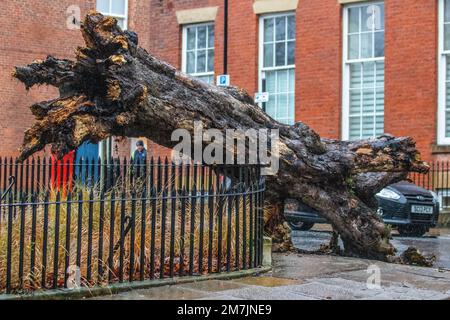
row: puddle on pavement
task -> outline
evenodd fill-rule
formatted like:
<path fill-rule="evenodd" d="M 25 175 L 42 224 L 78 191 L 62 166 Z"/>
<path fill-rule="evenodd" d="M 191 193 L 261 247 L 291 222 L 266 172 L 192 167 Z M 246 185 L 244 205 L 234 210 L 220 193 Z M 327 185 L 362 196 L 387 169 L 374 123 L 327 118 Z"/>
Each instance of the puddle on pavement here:
<path fill-rule="evenodd" d="M 290 279 L 282 278 L 277 278 L 271 277 L 264 276 L 260 277 L 254 277 L 244 278 L 233 280 L 233 282 L 236 282 L 248 285 L 252 285 L 268 287 L 276 287 L 289 285 L 298 284 L 304 283 L 304 281 Z"/>
<path fill-rule="evenodd" d="M 245 285 L 230 281 L 212 280 L 208 280 L 210 281 L 203 281 L 191 283 L 184 284 L 180 285 L 184 288 L 192 289 L 201 291 L 214 292 L 224 291 L 227 290 L 238 289 L 245 286 Z"/>

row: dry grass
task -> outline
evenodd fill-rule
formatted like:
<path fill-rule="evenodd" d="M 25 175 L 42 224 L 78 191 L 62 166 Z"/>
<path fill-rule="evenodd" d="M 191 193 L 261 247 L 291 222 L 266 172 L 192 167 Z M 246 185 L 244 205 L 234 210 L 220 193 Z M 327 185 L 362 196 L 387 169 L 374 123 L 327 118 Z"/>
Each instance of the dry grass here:
<path fill-rule="evenodd" d="M 89 223 L 89 204 L 86 200 L 90 193 L 84 189 L 83 194 L 82 215 L 78 215 L 79 206 L 75 195 L 72 204 L 64 203 L 60 206 L 59 223 L 59 232 L 55 224 L 56 218 L 55 192 L 51 192 L 48 210 L 48 227 L 44 228 L 44 205 L 39 205 L 36 210 L 35 249 L 35 264 L 34 273 L 31 268 L 32 230 L 32 213 L 31 206 L 24 207 L 23 278 L 19 277 L 21 225 L 21 208 L 17 207 L 12 225 L 12 245 L 11 286 L 13 290 L 31 291 L 42 287 L 42 272 L 45 260 L 46 266 L 44 285 L 49 288 L 53 286 L 55 246 L 58 250 L 57 259 L 57 287 L 64 287 L 65 260 L 67 255 L 69 259 L 68 266 L 76 265 L 78 234 L 78 224 L 81 224 L 80 270 L 83 286 L 103 285 L 108 283 L 108 272 L 112 273 L 112 281 L 119 281 L 120 249 L 114 253 L 111 271 L 108 267 L 111 232 L 114 245 L 120 240 L 121 203 L 117 198 L 111 211 L 111 193 L 106 194 L 103 204 L 103 219 L 101 219 L 101 201 L 92 202 L 92 224 Z M 131 252 L 134 248 L 133 270 L 132 274 L 134 279 L 139 279 L 142 254 L 144 262 L 144 278 L 148 279 L 152 276 L 150 273 L 152 226 L 152 206 L 156 207 L 155 218 L 154 269 L 156 278 L 159 278 L 161 267 L 165 277 L 170 275 L 169 265 L 170 261 L 172 201 L 168 199 L 167 206 L 164 238 L 164 265 L 161 265 L 162 231 L 162 200 L 160 195 L 156 201 L 146 201 L 136 200 L 135 205 L 135 238 L 132 244 L 130 231 L 124 240 L 123 261 L 123 281 L 130 281 Z M 209 209 L 207 198 L 204 205 L 203 256 L 202 267 L 199 271 L 200 213 L 200 200 L 193 206 L 187 198 L 184 220 L 184 237 L 180 236 L 183 228 L 181 202 L 178 198 L 173 209 L 175 213 L 174 260 L 174 272 L 177 276 L 180 270 L 181 252 L 184 247 L 183 269 L 187 273 L 189 269 L 189 251 L 191 238 L 194 244 L 193 274 L 208 273 Z M 246 246 L 246 255 L 248 264 L 250 243 L 249 198 L 245 204 L 240 197 L 238 201 L 239 222 L 236 221 L 235 202 L 231 203 L 232 212 L 231 227 L 231 268 L 234 269 L 236 262 L 236 226 L 239 225 L 239 268 L 243 267 L 242 259 L 244 241 Z M 227 257 L 228 201 L 223 201 L 222 230 L 218 230 L 219 206 L 216 201 L 212 207 L 213 217 L 212 242 L 212 272 L 218 271 L 218 239 L 220 233 L 222 238 L 221 270 L 226 267 Z M 7 221 L 3 215 L 0 224 L 0 292 L 6 289 L 7 261 Z M 133 204 L 128 195 L 124 213 L 131 215 Z M 246 236 L 244 240 L 243 232 L 243 216 L 244 206 L 246 210 Z M 90 225 L 92 229 L 92 242 L 90 251 L 88 238 Z M 44 260 L 44 236 L 47 237 L 47 255 Z M 190 231 L 191 211 L 195 220 L 194 229 Z M 142 219 L 145 219 L 145 230 L 142 230 Z M 89 265 L 92 276 L 87 279 Z M 70 224 L 68 220 L 69 208 L 71 213 Z M 99 274 L 98 269 L 103 269 L 103 275 Z M 99 230 L 103 221 L 103 233 Z M 59 242 L 56 246 L 56 234 L 59 238 Z M 87 252 L 91 252 L 89 264 Z M 111 216 L 113 217 L 114 229 L 111 224 Z M 142 236 L 145 244 L 141 247 Z M 70 245 L 65 246 L 68 238 Z M 103 240 L 101 245 L 100 234 Z"/>

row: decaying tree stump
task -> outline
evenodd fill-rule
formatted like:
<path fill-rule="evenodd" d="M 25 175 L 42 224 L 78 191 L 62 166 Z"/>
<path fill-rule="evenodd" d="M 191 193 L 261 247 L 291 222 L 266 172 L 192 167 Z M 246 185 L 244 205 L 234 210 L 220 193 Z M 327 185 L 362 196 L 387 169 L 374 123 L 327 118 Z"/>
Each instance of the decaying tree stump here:
<path fill-rule="evenodd" d="M 302 121 L 291 126 L 278 123 L 262 111 L 244 91 L 234 88 L 225 89 L 206 84 L 183 73 L 152 56 L 139 46 L 136 33 L 120 30 L 115 19 L 93 12 L 86 17 L 82 27 L 82 33 L 87 46 L 76 50 L 76 61 L 62 60 L 49 56 L 45 61 L 36 61 L 27 66 L 17 67 L 12 75 L 25 84 L 26 88 L 42 84 L 51 85 L 60 88 L 60 97 L 53 100 L 41 102 L 30 107 L 37 121 L 26 133 L 21 151 L 21 160 L 41 149 L 47 144 L 52 144 L 52 150 L 60 156 L 77 147 L 86 140 L 96 142 L 111 136 L 144 136 L 164 146 L 173 147 L 175 143 L 171 139 L 172 130 L 182 128 L 194 133 L 194 120 L 202 121 L 205 129 L 279 129 L 280 169 L 276 175 L 267 177 L 267 199 L 274 209 L 266 224 L 266 231 L 285 243 L 279 247 L 288 249 L 292 247 L 284 235 L 282 208 L 284 199 L 289 198 L 297 199 L 317 210 L 329 221 L 343 240 L 346 254 L 385 260 L 396 251 L 389 241 L 389 231 L 370 206 L 374 194 L 385 186 L 402 179 L 411 171 L 424 172 L 428 170 L 427 164 L 422 163 L 414 141 L 408 137 L 396 138 L 386 135 L 376 139 L 350 142 L 322 139 Z"/>

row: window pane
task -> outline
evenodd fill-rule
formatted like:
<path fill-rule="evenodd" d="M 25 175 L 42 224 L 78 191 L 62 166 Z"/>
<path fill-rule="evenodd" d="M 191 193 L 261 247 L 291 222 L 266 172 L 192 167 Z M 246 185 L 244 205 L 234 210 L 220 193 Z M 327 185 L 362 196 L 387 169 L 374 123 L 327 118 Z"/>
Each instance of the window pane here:
<path fill-rule="evenodd" d="M 97 0 L 96 7 L 97 11 L 105 13 L 109 13 L 110 11 L 109 4 L 110 0 Z"/>
<path fill-rule="evenodd" d="M 384 37 L 384 32 L 376 32 L 375 35 L 375 57 L 383 57 L 384 55 L 384 48 L 385 44 Z"/>
<path fill-rule="evenodd" d="M 369 114 L 374 112 L 375 108 L 374 92 L 373 89 L 369 89 L 371 90 L 363 90 L 362 106 L 362 110 L 363 114 Z"/>
<path fill-rule="evenodd" d="M 445 22 L 450 22 L 450 0 L 446 0 L 445 5 L 445 9 L 444 13 L 445 12 L 444 16 Z"/>
<path fill-rule="evenodd" d="M 285 42 L 280 42 L 282 43 L 276 43 L 276 66 L 282 66 L 286 65 L 286 46 Z"/>
<path fill-rule="evenodd" d="M 373 30 L 374 16 L 374 9 L 373 11 L 374 6 L 370 5 L 366 6 L 362 6 L 361 9 L 361 31 L 371 31 Z"/>
<path fill-rule="evenodd" d="M 450 109 L 450 82 L 447 82 L 446 86 L 445 95 L 445 99 L 447 107 L 447 109 Z"/>
<path fill-rule="evenodd" d="M 375 16 L 375 30 L 384 30 L 385 28 L 385 21 L 384 4 L 378 4 L 376 5 Z"/>
<path fill-rule="evenodd" d="M 363 33 L 365 34 L 361 34 L 361 58 L 369 58 L 373 57 L 373 33 Z"/>
<path fill-rule="evenodd" d="M 350 88 L 360 88 L 361 86 L 361 64 L 351 64 L 350 67 Z"/>
<path fill-rule="evenodd" d="M 288 59 L 287 64 L 290 65 L 295 64 L 295 42 L 291 41 L 292 42 L 288 42 Z"/>
<path fill-rule="evenodd" d="M 280 94 L 279 96 L 278 94 L 277 109 L 277 119 L 282 119 L 287 120 L 288 116 L 288 94 Z"/>
<path fill-rule="evenodd" d="M 377 137 L 381 136 L 384 132 L 384 116 L 376 116 L 375 131 L 375 136 Z"/>
<path fill-rule="evenodd" d="M 350 35 L 348 40 L 349 42 L 349 59 L 358 59 L 359 57 L 359 36 L 358 34 L 356 35 Z"/>
<path fill-rule="evenodd" d="M 278 81 L 277 92 L 280 93 L 284 93 L 288 92 L 288 71 L 286 70 L 281 70 L 283 71 L 278 71 Z"/>
<path fill-rule="evenodd" d="M 375 86 L 376 77 L 375 62 L 364 62 L 362 63 L 363 73 L 362 78 L 363 84 L 363 88 L 374 88 Z"/>
<path fill-rule="evenodd" d="M 445 41 L 444 46 L 445 50 L 450 50 L 450 24 L 446 24 L 445 27 Z"/>
<path fill-rule="evenodd" d="M 116 18 L 117 22 L 119 27 L 123 30 L 125 29 L 125 26 L 124 19 L 118 18 Z"/>
<path fill-rule="evenodd" d="M 296 31 L 296 29 L 295 16 L 289 16 L 288 19 L 288 39 L 295 39 Z"/>
<path fill-rule="evenodd" d="M 450 82 L 447 82 L 446 87 L 446 94 L 445 92 L 446 100 L 446 131 L 445 135 L 446 137 L 450 137 Z"/>
<path fill-rule="evenodd" d="M 273 62 L 274 54 L 273 49 L 274 45 L 272 43 L 270 44 L 265 44 L 264 47 L 264 67 L 271 67 L 273 66 Z"/>
<path fill-rule="evenodd" d="M 363 87 L 366 88 L 374 88 L 375 84 L 375 72 L 374 67 L 375 69 L 375 63 L 371 62 L 367 62 L 362 64 L 363 68 Z"/>
<path fill-rule="evenodd" d="M 269 100 L 265 105 L 265 112 L 270 116 L 273 118 L 276 118 L 276 97 L 275 95 L 271 95 L 269 96 Z"/>
<path fill-rule="evenodd" d="M 191 50 L 195 49 L 195 39 L 196 33 L 195 35 L 196 29 L 195 27 L 190 27 L 188 28 L 187 29 L 187 50 Z"/>
<path fill-rule="evenodd" d="M 278 17 L 275 19 L 276 29 L 276 40 L 285 40 L 286 38 L 286 17 Z"/>
<path fill-rule="evenodd" d="M 384 68 L 384 63 L 383 61 L 380 61 L 376 62 L 376 86 L 379 87 L 384 87 L 384 73 L 385 75 Z"/>
<path fill-rule="evenodd" d="M 214 26 L 212 25 L 208 27 L 208 46 L 209 48 L 213 48 L 214 46 Z"/>
<path fill-rule="evenodd" d="M 375 135 L 374 128 L 374 117 L 372 116 L 362 117 L 362 138 L 370 138 L 374 136 Z"/>
<path fill-rule="evenodd" d="M 205 76 L 200 76 L 196 77 L 196 78 L 209 84 L 213 84 L 213 78 L 215 77 L 207 75 Z"/>
<path fill-rule="evenodd" d="M 379 113 L 383 113 L 384 111 L 384 88 L 380 88 L 376 89 L 375 112 Z"/>
<path fill-rule="evenodd" d="M 355 140 L 360 139 L 361 133 L 361 118 L 359 117 L 350 117 L 349 122 L 349 139 L 351 140 Z"/>
<path fill-rule="evenodd" d="M 289 82 L 289 86 L 288 91 L 290 92 L 294 92 L 295 90 L 295 74 L 294 69 L 290 69 L 288 72 Z"/>
<path fill-rule="evenodd" d="M 293 124 L 295 121 L 295 97 L 294 93 L 290 93 L 289 95 L 288 112 L 288 124 Z"/>
<path fill-rule="evenodd" d="M 274 39 L 274 18 L 264 19 L 264 42 L 272 42 Z"/>
<path fill-rule="evenodd" d="M 197 66 L 196 71 L 197 73 L 206 72 L 206 51 L 204 50 L 198 50 L 197 53 Z"/>
<path fill-rule="evenodd" d="M 198 49 L 202 49 L 206 48 L 206 31 L 207 31 L 205 26 L 202 26 L 197 28 L 197 47 Z"/>
<path fill-rule="evenodd" d="M 349 28 L 348 26 L 349 33 L 354 33 L 359 32 L 359 8 L 350 8 L 349 11 Z"/>
<path fill-rule="evenodd" d="M 350 115 L 356 115 L 360 114 L 361 98 L 361 92 L 358 88 L 357 90 L 350 90 L 350 105 L 349 103 L 350 108 L 349 109 Z"/>
<path fill-rule="evenodd" d="M 445 135 L 447 138 L 450 137 L 450 113 L 448 110 L 446 113 L 446 130 Z"/>
<path fill-rule="evenodd" d="M 446 69 L 447 81 L 450 81 L 450 55 L 446 55 Z"/>
<path fill-rule="evenodd" d="M 111 9 L 111 13 L 114 14 L 121 15 L 125 15 L 125 0 L 112 0 L 111 5 L 112 5 Z"/>
<path fill-rule="evenodd" d="M 276 72 L 272 72 L 274 71 L 270 72 L 266 72 L 266 90 L 267 92 L 276 93 Z"/>
<path fill-rule="evenodd" d="M 186 72 L 189 73 L 195 73 L 195 53 L 193 52 L 188 52 L 187 55 L 186 68 Z"/>
<path fill-rule="evenodd" d="M 208 61 L 207 72 L 211 72 L 214 71 L 214 51 L 213 49 L 209 49 L 208 52 Z"/>

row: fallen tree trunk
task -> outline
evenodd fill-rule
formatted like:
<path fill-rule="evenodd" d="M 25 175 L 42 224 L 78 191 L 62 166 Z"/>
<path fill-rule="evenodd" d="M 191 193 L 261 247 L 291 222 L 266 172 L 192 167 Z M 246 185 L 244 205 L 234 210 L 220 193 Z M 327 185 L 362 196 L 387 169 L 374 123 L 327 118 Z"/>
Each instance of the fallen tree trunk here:
<path fill-rule="evenodd" d="M 343 240 L 347 254 L 385 260 L 396 251 L 389 241 L 389 231 L 369 204 L 374 194 L 386 185 L 405 178 L 409 171 L 426 172 L 427 166 L 421 161 L 412 138 L 397 138 L 387 135 L 376 139 L 350 142 L 322 139 L 303 122 L 290 126 L 279 123 L 263 112 L 244 91 L 234 88 L 225 89 L 206 84 L 180 72 L 171 66 L 155 58 L 138 46 L 137 35 L 132 32 L 123 32 L 118 28 L 115 20 L 97 13 L 90 13 L 83 23 L 82 32 L 87 47 L 77 49 L 76 61 L 62 60 L 49 57 L 44 61 L 36 61 L 28 66 L 16 67 L 13 75 L 28 87 L 39 84 L 51 85 L 60 88 L 60 98 L 35 104 L 31 108 L 37 122 L 26 132 L 21 152 L 22 159 L 41 149 L 47 144 L 52 144 L 52 151 L 61 156 L 87 140 L 96 142 L 111 136 L 144 136 L 164 146 L 174 147 L 171 135 L 175 129 L 182 128 L 194 133 L 194 120 L 202 122 L 205 129 L 278 129 L 280 134 L 278 145 L 280 160 L 278 174 L 267 177 L 267 199 L 274 209 L 266 224 L 266 231 L 285 242 L 281 248 L 290 249 L 290 243 L 285 237 L 275 234 L 284 232 L 282 211 L 284 200 L 288 198 L 298 199 L 320 212 L 333 226 Z"/>

